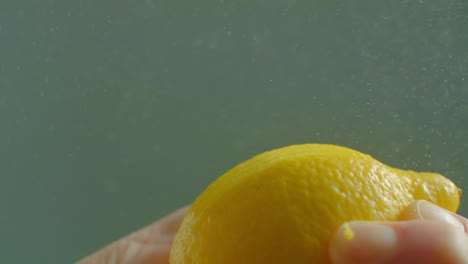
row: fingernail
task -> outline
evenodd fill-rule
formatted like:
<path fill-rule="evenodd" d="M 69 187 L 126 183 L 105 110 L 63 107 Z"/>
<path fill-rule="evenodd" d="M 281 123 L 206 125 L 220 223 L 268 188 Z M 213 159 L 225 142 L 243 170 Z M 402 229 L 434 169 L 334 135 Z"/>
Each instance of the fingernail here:
<path fill-rule="evenodd" d="M 450 213 L 443 209 L 433 204 L 423 200 L 419 201 L 418 201 L 416 206 L 418 215 L 419 215 L 420 219 L 427 220 L 432 220 L 445 222 L 451 224 L 464 231 L 464 227 L 463 224 Z"/>
<path fill-rule="evenodd" d="M 381 224 L 359 221 L 344 224 L 337 233 L 332 243 L 331 255 L 335 263 L 376 263 L 382 261 L 391 257 L 397 245 L 397 236 L 394 230 L 389 226 Z"/>

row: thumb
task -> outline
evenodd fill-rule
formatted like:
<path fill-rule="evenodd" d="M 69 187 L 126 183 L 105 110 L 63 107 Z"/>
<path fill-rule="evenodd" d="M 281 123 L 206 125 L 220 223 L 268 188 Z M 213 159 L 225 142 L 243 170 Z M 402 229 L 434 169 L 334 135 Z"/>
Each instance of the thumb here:
<path fill-rule="evenodd" d="M 153 264 L 167 264 L 173 237 L 177 231 L 182 220 L 189 207 L 188 206 L 178 210 L 154 223 L 119 240 L 113 243 L 93 254 L 77 262 L 76 264 L 106 264 L 111 263 L 140 264 L 150 263 Z"/>
<path fill-rule="evenodd" d="M 333 264 L 364 264 L 369 263 L 392 264 L 412 264 L 416 263 L 435 264 L 443 263 L 468 264 L 468 236 L 464 226 L 466 219 L 452 214 L 434 205 L 424 202 L 423 206 L 418 206 L 418 219 L 399 222 L 376 222 L 358 221 L 346 223 L 337 231 L 330 245 L 330 256 Z M 461 224 L 460 219 L 465 220 Z"/>

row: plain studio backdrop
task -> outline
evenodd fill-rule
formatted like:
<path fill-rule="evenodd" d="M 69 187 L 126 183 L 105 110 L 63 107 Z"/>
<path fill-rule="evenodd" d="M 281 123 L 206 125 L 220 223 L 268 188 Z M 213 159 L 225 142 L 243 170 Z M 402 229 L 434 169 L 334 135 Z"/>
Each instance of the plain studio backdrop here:
<path fill-rule="evenodd" d="M 290 144 L 310 142 L 339 144 L 365 152 L 392 166 L 409 169 L 438 172 L 450 178 L 468 193 L 466 178 L 468 169 L 468 0 L 342 0 L 280 1 L 276 0 L 206 1 L 117 1 L 113 0 L 91 1 L 24 1 L 2 0 L 0 7 L 0 263 L 70 263 L 190 202 L 213 180 L 236 164 L 262 151 Z M 468 197 L 464 195 L 460 212 L 468 216 Z"/>

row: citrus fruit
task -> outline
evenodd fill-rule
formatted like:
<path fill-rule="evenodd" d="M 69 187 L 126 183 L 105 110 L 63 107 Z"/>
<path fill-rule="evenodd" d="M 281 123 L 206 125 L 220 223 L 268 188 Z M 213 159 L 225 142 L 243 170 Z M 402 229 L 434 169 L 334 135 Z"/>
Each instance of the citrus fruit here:
<path fill-rule="evenodd" d="M 288 146 L 260 154 L 234 167 L 216 180 L 198 197 L 185 217 L 173 242 L 170 258 L 170 264 L 276 264 L 329 263 L 328 250 L 327 246 L 333 234 L 344 222 L 354 220 L 398 220 L 405 207 L 414 200 L 423 199 L 436 204 L 451 211 L 457 211 L 461 192 L 451 181 L 439 174 L 396 169 L 383 164 L 370 156 L 348 148 L 334 145 L 318 144 L 305 144 Z"/>

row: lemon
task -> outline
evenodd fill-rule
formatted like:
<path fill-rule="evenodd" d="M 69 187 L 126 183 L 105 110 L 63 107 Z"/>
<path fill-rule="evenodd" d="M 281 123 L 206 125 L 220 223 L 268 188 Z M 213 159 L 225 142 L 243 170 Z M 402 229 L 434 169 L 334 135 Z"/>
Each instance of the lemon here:
<path fill-rule="evenodd" d="M 329 263 L 327 246 L 333 234 L 344 222 L 352 220 L 398 220 L 403 210 L 412 200 L 423 199 L 455 212 L 458 208 L 461 191 L 450 180 L 436 173 L 421 173 L 393 168 L 383 164 L 370 156 L 351 149 L 335 145 L 317 144 L 304 144 L 288 146 L 260 154 L 234 167 L 215 181 L 198 197 L 185 217 L 174 240 L 170 257 L 170 264 L 276 264 Z"/>

